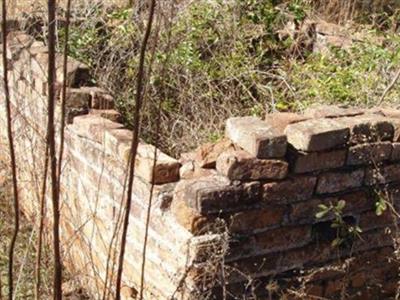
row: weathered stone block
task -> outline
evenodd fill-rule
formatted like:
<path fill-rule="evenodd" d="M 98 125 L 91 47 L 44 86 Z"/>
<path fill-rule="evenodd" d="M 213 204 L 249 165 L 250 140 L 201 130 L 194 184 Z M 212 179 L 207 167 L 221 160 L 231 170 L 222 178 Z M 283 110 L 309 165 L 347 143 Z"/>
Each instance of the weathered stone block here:
<path fill-rule="evenodd" d="M 309 108 L 305 110 L 304 115 L 309 118 L 334 118 L 350 116 L 355 116 L 360 115 L 364 113 L 364 110 L 356 108 L 340 107 L 342 106 L 332 105 L 318 105 Z"/>
<path fill-rule="evenodd" d="M 171 157 L 159 150 L 157 150 L 157 159 L 154 167 L 154 160 L 155 146 L 139 142 L 135 163 L 135 168 L 136 175 L 144 179 L 145 181 L 156 184 L 160 184 L 172 182 L 179 180 L 179 173 L 180 163 L 175 159 Z M 111 129 L 105 131 L 105 145 L 106 151 L 110 154 L 117 153 L 123 163 L 128 163 L 130 155 L 132 139 L 133 137 L 132 131 L 125 129 Z"/>
<path fill-rule="evenodd" d="M 308 152 L 321 151 L 336 148 L 344 145 L 347 143 L 349 136 L 349 128 L 333 119 L 315 119 L 289 125 L 285 130 L 288 141 L 295 149 Z"/>
<path fill-rule="evenodd" d="M 141 177 L 147 181 L 151 183 L 158 184 L 163 184 L 171 182 L 175 182 L 179 180 L 179 175 L 180 163 L 175 159 L 171 157 L 159 150 L 157 150 L 156 162 L 154 162 L 154 158 L 155 146 L 148 144 L 140 143 L 138 147 L 137 153 L 137 157 L 135 162 L 137 173 L 137 175 Z"/>
<path fill-rule="evenodd" d="M 325 152 L 313 152 L 309 153 L 296 151 L 290 151 L 289 156 L 294 173 L 306 173 L 320 170 L 340 168 L 346 163 L 347 149 L 341 149 Z"/>
<path fill-rule="evenodd" d="M 228 221 L 228 225 L 230 232 L 235 233 L 253 232 L 259 230 L 273 226 L 280 225 L 284 220 L 287 210 L 286 206 L 272 205 L 271 206 L 254 209 L 236 213 L 231 216 Z"/>
<path fill-rule="evenodd" d="M 359 169 L 361 170 L 357 170 L 345 173 L 346 172 L 333 172 L 321 174 L 318 178 L 318 182 L 317 186 L 316 193 L 320 194 L 341 192 L 349 189 L 357 188 L 362 186 L 364 178 L 364 169 Z"/>
<path fill-rule="evenodd" d="M 113 109 L 114 107 L 114 101 L 113 97 L 104 90 L 98 87 L 90 87 L 84 86 L 79 89 L 91 95 L 90 104 L 90 108 L 93 109 L 97 109 L 104 110 Z"/>
<path fill-rule="evenodd" d="M 258 158 L 277 158 L 282 157 L 285 155 L 287 147 L 287 141 L 286 136 L 265 122 L 253 117 L 239 117 L 228 119 L 226 123 L 226 136 L 232 140 L 235 143 L 247 151 L 252 155 Z"/>
<path fill-rule="evenodd" d="M 232 180 L 249 181 L 271 179 L 281 179 L 285 178 L 288 172 L 288 165 L 285 161 L 273 159 L 259 159 L 252 157 L 248 152 L 241 150 L 236 151 L 228 151 L 223 153 L 218 157 L 216 167 L 218 172 L 226 176 Z"/>
<path fill-rule="evenodd" d="M 400 182 L 400 165 L 398 164 L 391 164 L 393 165 L 389 165 L 381 167 L 372 167 L 366 170 L 365 183 L 366 185 L 385 184 L 393 182 Z"/>
<path fill-rule="evenodd" d="M 351 145 L 383 141 L 392 141 L 394 134 L 394 128 L 392 123 L 387 120 L 387 118 L 377 115 L 370 114 L 372 115 L 359 116 L 357 117 L 348 117 L 336 119 L 339 122 L 350 128 L 350 133 L 349 144 Z"/>
<path fill-rule="evenodd" d="M 113 129 L 117 129 L 122 127 L 122 125 L 100 117 L 95 115 L 85 115 L 81 116 L 78 116 L 73 119 L 73 125 L 69 128 L 71 128 L 77 133 L 82 136 L 98 142 L 103 143 L 105 138 L 106 130 Z"/>
<path fill-rule="evenodd" d="M 196 162 L 201 168 L 215 168 L 217 159 L 224 151 L 235 148 L 231 140 L 227 139 L 223 139 L 216 143 L 208 143 L 203 145 L 196 149 L 196 150 L 193 154 L 193 158 Z"/>
<path fill-rule="evenodd" d="M 391 159 L 392 149 L 392 144 L 389 142 L 378 142 L 380 143 L 365 144 L 357 145 L 349 148 L 347 160 L 347 164 L 350 165 L 375 164 L 387 160 Z"/>
<path fill-rule="evenodd" d="M 308 244 L 311 240 L 311 226 L 303 225 L 304 226 L 283 227 L 269 230 L 249 236 L 233 235 L 231 239 L 231 243 L 229 251 L 229 260 L 234 257 L 239 258 L 256 255 L 260 255 L 277 251 L 282 251 L 300 247 Z"/>
<path fill-rule="evenodd" d="M 88 112 L 93 115 L 97 115 L 101 117 L 117 123 L 122 123 L 122 118 L 121 114 L 117 111 L 113 109 L 92 109 Z"/>
<path fill-rule="evenodd" d="M 212 176 L 208 177 L 200 178 L 189 180 L 181 180 L 177 185 L 174 192 L 174 201 L 187 201 L 188 206 L 196 210 L 201 214 L 218 213 L 222 211 L 230 211 L 243 206 L 258 202 L 260 199 L 260 184 L 257 182 L 248 183 L 239 185 L 231 184 L 227 178 L 222 176 Z"/>
<path fill-rule="evenodd" d="M 371 199 L 371 195 L 364 191 L 359 191 L 357 192 L 349 193 L 338 197 L 316 198 L 302 202 L 295 203 L 291 205 L 289 216 L 290 222 L 294 224 L 305 223 L 315 223 L 321 221 L 321 219 L 317 219 L 315 214 L 319 212 L 318 204 L 323 204 L 327 206 L 331 205 L 336 205 L 339 200 L 344 200 L 346 204 L 343 211 L 345 215 L 349 215 L 361 212 L 370 210 L 374 208 L 375 202 Z M 330 219 L 333 217 L 332 215 L 328 215 L 328 216 L 322 220 Z"/>
<path fill-rule="evenodd" d="M 396 161 L 400 160 L 400 143 L 394 143 L 392 144 L 393 148 L 391 158 L 392 161 Z"/>
<path fill-rule="evenodd" d="M 211 223 L 213 218 L 201 215 L 198 211 L 188 206 L 188 205 L 184 199 L 175 199 L 171 202 L 171 206 L 170 208 L 172 213 L 175 217 L 179 224 L 183 226 L 186 229 L 194 234 L 198 234 L 207 229 L 207 224 Z"/>
<path fill-rule="evenodd" d="M 392 215 L 391 209 L 389 207 L 387 210 L 383 212 L 383 214 L 378 216 L 375 210 L 373 211 L 368 211 L 360 215 L 358 225 L 364 232 L 369 230 L 393 226 L 398 220 L 396 222 L 396 217 Z"/>
<path fill-rule="evenodd" d="M 88 109 L 90 104 L 91 98 L 91 94 L 86 91 L 82 89 L 76 88 L 68 88 L 66 91 L 66 97 L 65 104 L 66 102 L 66 107 L 71 108 L 84 108 Z"/>
<path fill-rule="evenodd" d="M 309 199 L 312 197 L 315 187 L 317 179 L 313 176 L 300 176 L 298 177 L 290 177 L 284 181 L 267 183 L 263 185 L 263 195 L 262 193 L 263 200 L 270 204 L 283 203 L 285 204 L 304 200 Z"/>
<path fill-rule="evenodd" d="M 180 178 L 183 179 L 191 179 L 210 176 L 216 175 L 218 174 L 216 170 L 212 169 L 201 168 L 199 165 L 197 165 L 196 161 L 190 160 L 183 163 L 180 169 Z"/>
<path fill-rule="evenodd" d="M 285 128 L 290 124 L 296 123 L 310 119 L 308 117 L 296 113 L 284 112 L 278 112 L 276 113 L 266 114 L 265 121 L 267 124 L 274 128 L 279 130 L 279 132 L 284 132 Z"/>

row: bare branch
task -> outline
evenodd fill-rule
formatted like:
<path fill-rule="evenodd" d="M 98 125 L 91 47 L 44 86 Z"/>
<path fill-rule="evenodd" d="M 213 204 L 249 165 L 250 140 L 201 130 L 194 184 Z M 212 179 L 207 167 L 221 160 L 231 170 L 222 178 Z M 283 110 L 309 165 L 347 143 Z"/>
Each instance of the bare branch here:
<path fill-rule="evenodd" d="M 60 235 L 59 231 L 60 223 L 59 193 L 57 171 L 56 143 L 55 142 L 55 120 L 54 116 L 55 112 L 56 88 L 56 62 L 55 58 L 56 46 L 56 0 L 48 0 L 48 81 L 48 130 L 50 162 L 51 188 L 53 215 L 53 240 L 54 262 L 53 295 L 54 300 L 62 300 L 62 271 L 60 247 Z"/>
<path fill-rule="evenodd" d="M 140 114 L 142 105 L 145 68 L 145 56 L 150 35 L 155 11 L 156 0 L 151 0 L 149 15 L 146 30 L 143 39 L 140 51 L 139 65 L 136 90 L 135 101 L 134 123 L 133 136 L 130 153 L 127 198 L 126 203 L 121 242 L 121 247 L 119 256 L 116 286 L 116 300 L 120 300 L 121 297 L 120 292 L 122 279 L 123 267 L 127 233 L 129 225 L 129 218 L 132 199 L 133 183 L 135 171 L 135 161 L 139 142 L 140 122 Z"/>
<path fill-rule="evenodd" d="M 13 269 L 15 245 L 19 230 L 19 216 L 20 212 L 19 205 L 18 184 L 15 151 L 14 144 L 12 126 L 11 105 L 8 80 L 8 71 L 7 48 L 7 35 L 8 31 L 7 26 L 7 5 L 6 0 L 2 0 L 2 25 L 3 51 L 2 55 L 3 61 L 3 71 L 4 89 L 6 106 L 7 120 L 7 130 L 11 163 L 13 190 L 14 214 L 14 230 L 9 249 L 8 257 L 9 261 L 8 268 L 8 273 L 9 293 L 8 298 L 12 300 L 14 295 Z"/>

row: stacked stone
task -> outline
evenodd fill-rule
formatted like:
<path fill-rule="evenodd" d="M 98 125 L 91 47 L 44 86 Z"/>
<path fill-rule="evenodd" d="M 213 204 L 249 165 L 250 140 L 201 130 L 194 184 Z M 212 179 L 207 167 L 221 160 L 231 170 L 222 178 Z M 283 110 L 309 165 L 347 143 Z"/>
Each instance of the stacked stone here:
<path fill-rule="evenodd" d="M 67 116 L 61 184 L 61 226 L 63 249 L 63 261 L 75 278 L 81 280 L 83 286 L 97 298 L 102 297 L 107 275 L 110 283 L 114 283 L 116 253 L 119 248 L 120 224 L 123 211 L 121 205 L 126 197 L 126 183 L 127 167 L 133 134 L 120 123 L 120 115 L 114 108 L 114 98 L 104 90 L 91 84 L 88 67 L 69 57 L 68 62 L 67 82 L 68 86 L 66 100 Z M 196 254 L 195 248 L 213 237 L 196 239 L 178 223 L 173 215 L 164 210 L 170 198 L 171 184 L 179 180 L 180 162 L 150 145 L 140 141 L 138 152 L 133 190 L 133 196 L 123 279 L 124 290 L 133 291 L 140 286 L 141 262 L 148 202 L 153 195 L 153 204 L 148 237 L 148 254 L 146 260 L 145 291 L 146 299 L 168 299 L 179 290 L 185 277 L 185 270 Z M 38 216 L 41 181 L 43 177 L 47 123 L 47 49 L 42 42 L 37 41 L 23 32 L 11 32 L 8 37 L 8 56 L 10 60 L 9 74 L 18 169 L 20 179 L 21 205 L 25 213 L 34 217 Z M 57 87 L 56 125 L 61 121 L 60 88 L 63 81 L 62 63 L 63 58 L 59 53 L 57 57 Z M 7 150 L 6 122 L 4 99 L 1 99 L 1 153 Z M 47 207 L 51 207 L 51 192 L 47 191 Z M 47 215 L 46 224 L 51 225 L 51 214 Z M 151 194 L 151 184 L 156 185 Z M 157 159 L 154 164 L 155 150 Z M 124 299 L 131 299 L 127 294 Z"/>
<path fill-rule="evenodd" d="M 291 287 L 297 277 L 296 270 L 330 265 L 340 258 L 355 256 L 356 271 L 347 275 L 350 279 L 349 290 L 359 292 L 372 281 L 382 286 L 372 292 L 382 298 L 392 290 L 396 275 L 395 266 L 384 261 L 393 252 L 392 239 L 385 228 L 393 229 L 394 224 L 389 208 L 379 217 L 376 212 L 377 193 L 381 193 L 396 208 L 399 200 L 398 185 L 400 181 L 400 112 L 381 109 L 367 111 L 334 107 L 316 107 L 301 114 L 283 113 L 270 114 L 263 120 L 253 117 L 231 118 L 226 123 L 226 138 L 217 143 L 204 145 L 191 153 L 183 154 L 180 162 L 143 141 L 139 145 L 127 247 L 124 283 L 128 299 L 140 285 L 140 272 L 147 206 L 153 195 L 146 264 L 145 299 L 198 299 L 210 292 L 218 298 L 221 289 L 213 288 L 220 279 L 220 265 L 224 265 L 228 294 L 238 296 L 248 293 L 249 277 L 259 286 L 250 291 L 263 299 L 266 285 L 273 277 Z M 119 233 L 115 233 L 123 203 L 132 132 L 120 123 L 120 115 L 114 109 L 114 98 L 99 87 L 90 86 L 89 68 L 70 58 L 68 69 L 67 120 L 62 179 L 62 238 L 64 245 L 64 261 L 73 273 L 79 273 L 82 283 L 97 298 L 102 295 L 107 270 L 111 276 L 114 270 L 107 268 L 107 255 L 115 257 Z M 9 37 L 10 83 L 16 145 L 23 209 L 28 214 L 37 215 L 44 158 L 47 121 L 47 50 L 42 43 L 21 32 L 12 32 Z M 350 224 L 358 225 L 362 230 L 361 239 L 354 239 L 352 247 L 333 248 L 331 244 L 336 232 L 331 228 L 332 216 L 316 219 L 319 204 L 334 205 L 344 199 L 343 219 Z M 309 288 L 315 296 L 329 297 L 337 292 L 344 274 L 330 271 L 313 278 Z M 7 142 L 4 103 L 0 103 L 1 145 Z M 62 55 L 57 55 L 58 92 L 62 82 Z M 57 124 L 60 120 L 59 101 L 57 107 Z"/>
<path fill-rule="evenodd" d="M 208 231 L 212 222 L 216 220 L 224 220 L 230 235 L 229 251 L 225 259 L 231 271 L 226 274 L 229 286 L 235 293 L 244 293 L 248 278 L 267 281 L 273 278 L 295 279 L 293 271 L 326 265 L 349 255 L 362 257 L 388 250 L 393 244 L 392 238 L 385 230 L 396 225 L 389 208 L 381 216 L 376 213 L 377 195 L 381 195 L 396 208 L 399 201 L 400 168 L 399 155 L 400 112 L 382 109 L 372 110 L 351 109 L 332 106 L 322 106 L 309 109 L 302 114 L 284 113 L 268 114 L 264 121 L 254 117 L 230 118 L 226 123 L 226 139 L 216 144 L 204 145 L 195 151 L 182 157 L 181 180 L 175 188 L 171 209 L 179 222 L 195 235 L 201 235 Z M 350 281 L 349 289 L 360 293 L 360 286 L 366 286 L 371 280 L 380 296 L 393 292 L 393 283 L 396 279 L 395 265 L 389 263 L 383 264 L 384 257 L 377 255 L 376 261 Z M 355 238 L 350 249 L 343 247 L 339 249 L 332 246 L 337 231 L 331 227 L 334 214 L 318 219 L 316 215 L 322 204 L 328 207 L 337 205 L 341 199 L 345 201 L 342 216 L 346 223 L 362 228 L 361 238 Z M 336 290 L 332 285 L 341 277 L 333 272 L 331 278 L 326 276 L 311 286 L 314 296 L 332 297 L 336 293 L 340 294 L 339 283 Z M 261 284 L 258 293 L 266 293 L 265 285 Z M 376 288 L 387 279 L 385 287 Z M 377 280 L 377 272 L 383 275 Z"/>

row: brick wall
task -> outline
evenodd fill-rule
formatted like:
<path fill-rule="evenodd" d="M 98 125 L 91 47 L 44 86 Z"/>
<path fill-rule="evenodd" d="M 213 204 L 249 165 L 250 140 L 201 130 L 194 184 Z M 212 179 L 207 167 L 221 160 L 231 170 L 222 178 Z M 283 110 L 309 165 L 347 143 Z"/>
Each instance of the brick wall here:
<path fill-rule="evenodd" d="M 124 292 L 127 299 L 138 289 L 147 206 L 149 202 L 151 183 L 155 183 L 146 264 L 146 299 L 202 299 L 210 295 L 216 299 L 261 299 L 279 297 L 281 292 L 295 299 L 315 296 L 329 298 L 344 296 L 353 299 L 379 299 L 394 294 L 398 277 L 395 256 L 397 225 L 395 212 L 399 198 L 400 168 L 400 112 L 382 109 L 366 110 L 319 106 L 308 110 L 302 114 L 282 113 L 269 114 L 264 121 L 254 117 L 230 118 L 226 124 L 226 138 L 216 143 L 203 145 L 194 151 L 182 154 L 179 161 L 157 150 L 156 172 L 152 173 L 154 146 L 141 142 L 139 147 L 124 274 Z M 88 68 L 70 58 L 67 82 L 69 86 L 67 101 L 68 117 L 62 173 L 62 223 L 63 259 L 66 266 L 97 299 L 104 289 L 106 274 L 115 275 L 115 253 L 117 249 L 128 158 L 132 132 L 124 128 L 114 107 L 113 97 L 99 87 L 91 86 Z M 12 32 L 9 36 L 10 80 L 20 185 L 24 211 L 36 223 L 39 209 L 39 197 L 44 163 L 47 96 L 47 50 L 42 43 L 20 32 Z M 1 98 L 1 153 L 6 153 L 4 102 Z M 46 225 L 50 225 L 51 205 L 48 197 Z M 59 80 L 61 85 L 61 56 L 57 56 Z M 377 204 L 387 209 L 377 212 Z"/>

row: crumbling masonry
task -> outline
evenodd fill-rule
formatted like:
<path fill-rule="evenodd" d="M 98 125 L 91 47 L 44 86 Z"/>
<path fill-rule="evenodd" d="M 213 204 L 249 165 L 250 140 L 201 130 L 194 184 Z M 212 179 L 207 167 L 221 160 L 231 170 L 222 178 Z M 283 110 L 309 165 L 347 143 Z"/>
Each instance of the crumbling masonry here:
<path fill-rule="evenodd" d="M 154 146 L 143 143 L 139 146 L 124 272 L 124 298 L 132 299 L 139 286 L 146 213 L 149 201 L 151 182 L 155 184 L 151 214 L 145 278 L 145 299 L 223 299 L 273 299 L 283 292 L 293 299 L 312 299 L 310 295 L 332 299 L 344 295 L 349 299 L 384 299 L 396 293 L 398 266 L 393 258 L 397 235 L 396 211 L 400 198 L 400 111 L 380 109 L 364 110 L 333 107 L 315 107 L 301 114 L 279 113 L 270 114 L 263 120 L 253 117 L 230 118 L 226 123 L 226 138 L 218 143 L 204 145 L 177 160 L 159 151 L 155 173 L 152 173 Z M 98 87 L 89 86 L 88 68 L 70 58 L 68 69 L 68 119 L 62 173 L 62 238 L 63 262 L 95 299 L 100 298 L 106 285 L 110 290 L 114 280 L 115 256 L 119 237 L 121 206 L 123 202 L 127 163 L 132 133 L 121 125 L 111 96 Z M 9 36 L 10 82 L 19 177 L 24 212 L 37 222 L 40 189 L 44 165 L 47 95 L 47 50 L 42 43 L 21 32 L 11 32 Z M 4 101 L 1 97 L 1 157 L 7 157 L 6 149 Z M 59 85 L 62 81 L 61 55 L 57 57 Z M 47 205 L 48 226 L 50 226 L 51 206 Z"/>

